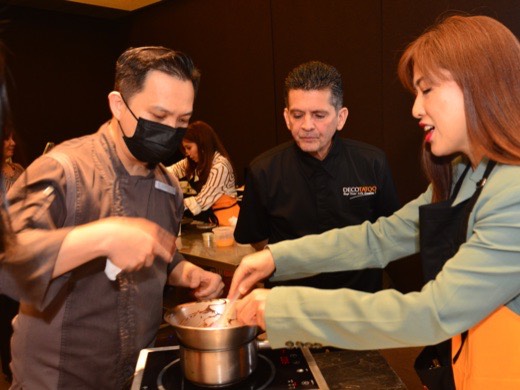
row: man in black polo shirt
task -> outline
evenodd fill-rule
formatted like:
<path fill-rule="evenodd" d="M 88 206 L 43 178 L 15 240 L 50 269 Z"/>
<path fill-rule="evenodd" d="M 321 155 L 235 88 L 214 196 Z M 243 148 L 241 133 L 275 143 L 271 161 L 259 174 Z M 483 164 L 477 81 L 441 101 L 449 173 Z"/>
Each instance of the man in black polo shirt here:
<path fill-rule="evenodd" d="M 343 105 L 343 87 L 340 73 L 332 66 L 316 61 L 301 64 L 291 71 L 285 81 L 285 120 L 294 140 L 276 147 L 262 154 L 253 160 L 247 172 L 245 190 L 234 237 L 238 243 L 250 243 L 257 249 L 261 249 L 267 244 L 323 232 L 335 228 L 359 224 L 366 220 L 373 222 L 379 217 L 392 214 L 398 207 L 398 200 L 385 154 L 375 146 L 339 137 L 338 132 L 343 128 L 349 112 Z M 369 270 L 326 273 L 307 278 L 276 283 L 266 282 L 267 287 L 278 285 L 296 285 L 332 289 L 345 287 L 372 292 L 382 288 L 382 270 L 368 269 Z"/>

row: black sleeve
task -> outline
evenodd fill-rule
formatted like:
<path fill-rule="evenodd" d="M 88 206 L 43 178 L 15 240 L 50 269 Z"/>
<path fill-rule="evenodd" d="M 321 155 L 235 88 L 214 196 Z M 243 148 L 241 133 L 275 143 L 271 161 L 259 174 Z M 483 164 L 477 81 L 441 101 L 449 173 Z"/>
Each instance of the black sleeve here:
<path fill-rule="evenodd" d="M 259 242 L 269 238 L 270 233 L 269 216 L 265 198 L 267 182 L 261 180 L 261 175 L 255 173 L 253 169 L 249 169 L 246 179 L 245 189 L 235 230 L 234 235 L 236 241 L 243 244 Z"/>
<path fill-rule="evenodd" d="M 390 216 L 401 207 L 388 162 L 384 155 L 381 162 L 379 177 L 380 177 L 380 190 L 377 199 L 377 212 L 378 216 Z"/>

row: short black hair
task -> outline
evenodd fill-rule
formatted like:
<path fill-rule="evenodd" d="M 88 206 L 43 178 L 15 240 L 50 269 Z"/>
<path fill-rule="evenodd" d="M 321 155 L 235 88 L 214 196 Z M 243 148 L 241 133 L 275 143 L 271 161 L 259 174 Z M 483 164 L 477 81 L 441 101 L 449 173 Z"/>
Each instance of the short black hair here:
<path fill-rule="evenodd" d="M 194 65 L 192 59 L 184 53 L 160 46 L 147 46 L 145 47 L 129 48 L 119 57 L 116 63 L 115 82 L 114 89 L 119 92 L 128 99 L 142 90 L 147 75 L 150 71 L 157 70 L 178 78 L 184 81 L 192 81 L 195 92 L 197 92 L 200 81 L 200 72 Z"/>
<path fill-rule="evenodd" d="M 341 75 L 337 69 L 332 66 L 319 61 L 311 61 L 302 64 L 291 70 L 285 80 L 285 103 L 288 107 L 288 99 L 289 91 L 294 90 L 307 90 L 305 91 L 330 89 L 331 93 L 331 103 L 338 111 L 343 105 L 343 85 Z"/>

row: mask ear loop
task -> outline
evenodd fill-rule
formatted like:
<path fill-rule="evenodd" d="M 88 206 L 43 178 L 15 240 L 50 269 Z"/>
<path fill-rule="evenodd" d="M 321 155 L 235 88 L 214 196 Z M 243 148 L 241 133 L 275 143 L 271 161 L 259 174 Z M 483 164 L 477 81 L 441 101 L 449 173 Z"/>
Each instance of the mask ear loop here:
<path fill-rule="evenodd" d="M 120 95 L 121 98 L 125 105 L 132 115 L 136 120 L 136 121 L 140 121 L 139 120 L 130 108 L 126 100 L 122 94 L 121 92 L 117 91 Z M 122 128 L 120 121 L 117 118 L 116 120 L 117 122 L 123 137 L 124 138 L 130 138 L 132 137 L 127 137 Z"/>
<path fill-rule="evenodd" d="M 120 95 L 122 100 L 132 115 L 136 120 L 137 122 L 138 120 L 138 119 L 131 109 L 130 108 L 126 100 L 123 96 L 121 92 L 119 92 Z"/>

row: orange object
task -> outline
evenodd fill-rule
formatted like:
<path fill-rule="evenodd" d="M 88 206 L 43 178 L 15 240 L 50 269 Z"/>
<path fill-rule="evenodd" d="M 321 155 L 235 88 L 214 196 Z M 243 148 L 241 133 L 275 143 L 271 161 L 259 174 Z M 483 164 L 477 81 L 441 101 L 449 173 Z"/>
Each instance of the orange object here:
<path fill-rule="evenodd" d="M 217 247 L 222 247 L 229 246 L 233 245 L 234 241 L 234 239 L 232 238 L 228 239 L 225 239 L 215 240 L 215 243 Z"/>
<path fill-rule="evenodd" d="M 221 227 L 217 227 L 213 229 L 214 238 L 214 242 L 217 247 L 221 247 L 230 246 L 234 244 L 233 231 L 235 230 L 231 227 L 225 226 Z"/>
<path fill-rule="evenodd" d="M 223 195 L 213 204 L 212 209 L 217 218 L 219 222 L 219 226 L 231 226 L 229 219 L 233 217 L 238 218 L 239 211 L 240 209 L 238 204 L 237 199 L 227 195 Z"/>
<path fill-rule="evenodd" d="M 454 377 L 457 390 L 489 390 L 493 389 L 508 390 L 520 390 L 520 316 L 505 306 L 502 306 L 470 330 L 459 357 L 453 368 Z M 452 357 L 458 351 L 461 343 L 461 337 L 457 336 L 452 339 Z"/>

